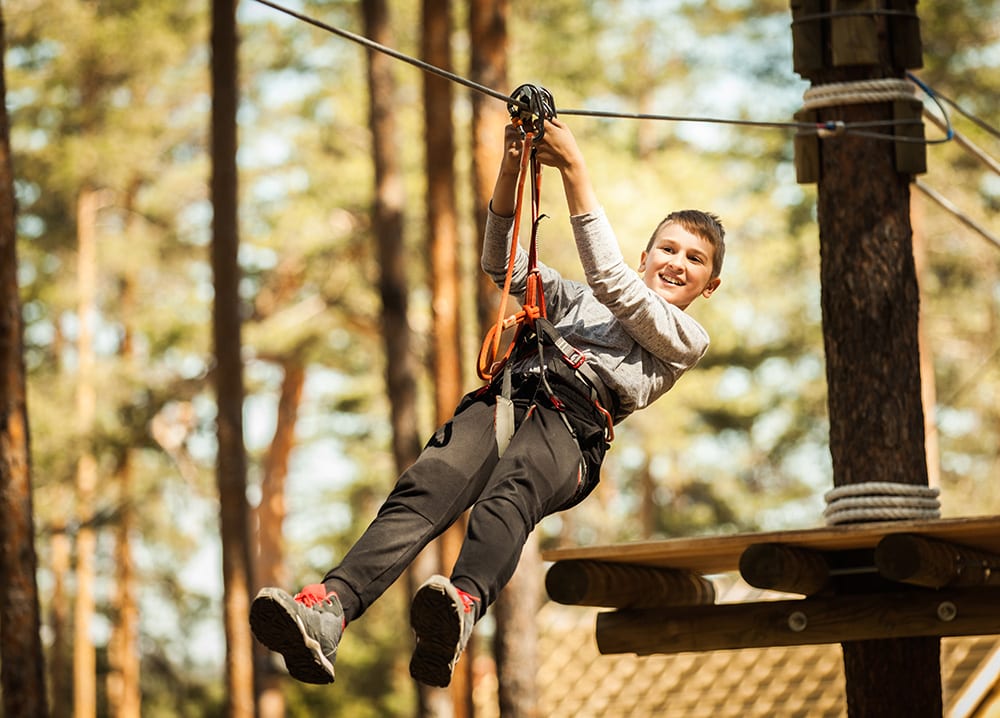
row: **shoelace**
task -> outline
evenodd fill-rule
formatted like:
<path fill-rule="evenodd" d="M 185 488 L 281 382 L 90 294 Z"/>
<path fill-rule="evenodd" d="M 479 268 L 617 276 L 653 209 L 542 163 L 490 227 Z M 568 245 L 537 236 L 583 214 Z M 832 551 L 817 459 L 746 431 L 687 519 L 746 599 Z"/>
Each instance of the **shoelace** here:
<path fill-rule="evenodd" d="M 328 597 L 336 595 L 334 592 L 328 592 L 325 586 L 321 583 L 304 586 L 299 593 L 294 596 L 294 600 L 302 604 L 308 608 L 311 608 L 321 603 L 326 602 L 332 603 Z"/>
<path fill-rule="evenodd" d="M 472 612 L 474 603 L 481 600 L 477 597 L 472 595 L 456 587 L 456 592 L 462 601 L 464 610 L 467 613 Z"/>

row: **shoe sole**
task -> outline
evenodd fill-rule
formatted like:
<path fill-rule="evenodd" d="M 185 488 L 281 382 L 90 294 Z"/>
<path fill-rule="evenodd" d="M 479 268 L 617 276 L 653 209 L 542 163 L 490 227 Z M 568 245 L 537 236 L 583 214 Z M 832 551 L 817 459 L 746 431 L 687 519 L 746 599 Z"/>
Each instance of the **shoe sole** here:
<path fill-rule="evenodd" d="M 462 627 L 462 617 L 457 611 L 455 604 L 442 588 L 434 586 L 424 586 L 415 595 L 411 604 L 410 621 L 417 640 L 410 664 L 410 673 L 414 679 L 430 686 L 447 687 L 450 683 L 454 666 L 456 649 L 460 640 Z"/>
<path fill-rule="evenodd" d="M 321 651 L 319 642 L 308 635 L 299 618 L 290 614 L 277 599 L 265 595 L 258 597 L 252 602 L 249 619 L 252 630 L 257 639 L 270 650 L 281 654 L 289 674 L 294 678 L 302 682 L 314 684 L 329 684 L 335 681 L 334 667 Z"/>

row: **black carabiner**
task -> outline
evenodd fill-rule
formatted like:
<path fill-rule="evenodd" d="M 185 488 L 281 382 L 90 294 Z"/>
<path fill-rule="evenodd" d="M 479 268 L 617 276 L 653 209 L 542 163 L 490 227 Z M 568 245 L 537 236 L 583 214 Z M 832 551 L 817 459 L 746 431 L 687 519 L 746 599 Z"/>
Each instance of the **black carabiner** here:
<path fill-rule="evenodd" d="M 526 132 L 526 128 L 530 128 L 534 134 L 535 139 L 540 139 L 544 134 L 544 120 L 556 117 L 556 109 L 552 94 L 546 89 L 538 85 L 524 84 L 514 90 L 507 105 L 508 112 L 513 120 L 517 121 L 522 133 Z"/>

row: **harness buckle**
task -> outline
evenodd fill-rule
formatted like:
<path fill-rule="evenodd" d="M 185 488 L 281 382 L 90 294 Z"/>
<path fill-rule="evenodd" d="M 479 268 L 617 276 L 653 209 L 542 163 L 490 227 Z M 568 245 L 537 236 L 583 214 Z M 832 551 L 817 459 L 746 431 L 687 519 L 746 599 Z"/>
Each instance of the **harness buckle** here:
<path fill-rule="evenodd" d="M 576 370 L 582 366 L 586 360 L 586 355 L 582 352 L 574 348 L 570 353 L 561 352 L 562 359 L 573 369 Z"/>

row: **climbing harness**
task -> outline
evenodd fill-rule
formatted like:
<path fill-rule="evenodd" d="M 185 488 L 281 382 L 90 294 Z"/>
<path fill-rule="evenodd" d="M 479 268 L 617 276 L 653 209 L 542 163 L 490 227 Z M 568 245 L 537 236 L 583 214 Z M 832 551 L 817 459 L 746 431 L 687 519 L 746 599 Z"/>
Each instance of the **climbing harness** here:
<path fill-rule="evenodd" d="M 498 451 L 502 454 L 515 430 L 514 407 L 511 399 L 512 379 L 512 360 L 527 356 L 530 351 L 536 351 L 539 359 L 539 380 L 550 401 L 575 437 L 576 433 L 566 417 L 564 402 L 556 395 L 549 382 L 547 372 L 552 369 L 588 390 L 590 400 L 605 423 L 605 440 L 609 443 L 614 439 L 613 417 L 608 408 L 613 406 L 602 382 L 586 361 L 586 356 L 563 338 L 547 318 L 543 285 L 537 261 L 537 238 L 539 222 L 547 216 L 539 213 L 541 166 L 536 157 L 534 142 L 545 134 L 544 122 L 557 116 L 552 94 L 540 86 L 524 84 L 512 93 L 508 108 L 513 124 L 521 130 L 523 140 L 520 171 L 515 199 L 514 220 L 510 253 L 496 321 L 485 336 L 477 362 L 477 372 L 480 378 L 490 383 L 500 375 L 495 417 Z M 520 311 L 505 317 L 518 247 L 525 181 L 529 176 L 530 183 L 531 221 L 525 298 Z M 548 359 L 553 352 L 546 352 L 546 346 L 552 347 L 564 366 L 550 365 Z M 502 334 L 512 328 L 514 332 L 505 350 L 501 353 Z"/>

